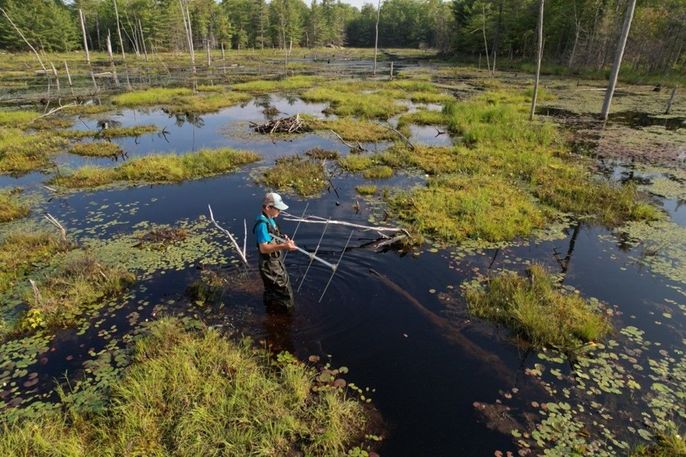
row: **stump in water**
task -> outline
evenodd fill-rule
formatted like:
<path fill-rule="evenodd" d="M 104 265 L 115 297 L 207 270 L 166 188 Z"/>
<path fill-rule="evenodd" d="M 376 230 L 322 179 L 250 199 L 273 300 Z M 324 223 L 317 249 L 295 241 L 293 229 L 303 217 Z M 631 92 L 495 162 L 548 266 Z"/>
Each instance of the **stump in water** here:
<path fill-rule="evenodd" d="M 301 117 L 297 114 L 294 116 L 271 120 L 263 124 L 259 124 L 252 122 L 250 124 L 254 131 L 262 134 L 285 133 L 289 134 L 310 132 L 312 130 Z"/>

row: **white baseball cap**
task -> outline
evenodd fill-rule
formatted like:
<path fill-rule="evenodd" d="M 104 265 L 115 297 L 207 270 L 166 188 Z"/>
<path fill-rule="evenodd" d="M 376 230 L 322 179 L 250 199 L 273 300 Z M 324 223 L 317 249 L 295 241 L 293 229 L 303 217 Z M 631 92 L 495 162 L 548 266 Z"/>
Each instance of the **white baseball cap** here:
<path fill-rule="evenodd" d="M 281 196 L 278 193 L 270 192 L 265 194 L 263 202 L 263 206 L 272 206 L 282 211 L 287 210 L 289 207 L 283 201 Z"/>

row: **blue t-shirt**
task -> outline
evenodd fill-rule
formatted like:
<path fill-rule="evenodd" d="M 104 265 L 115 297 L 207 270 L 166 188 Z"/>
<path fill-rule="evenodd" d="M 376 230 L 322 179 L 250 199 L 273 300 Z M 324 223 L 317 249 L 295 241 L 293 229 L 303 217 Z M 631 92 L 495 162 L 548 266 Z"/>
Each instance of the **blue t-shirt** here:
<path fill-rule="evenodd" d="M 270 243 L 272 241 L 272 237 L 269 233 L 268 228 L 266 224 L 269 223 L 272 227 L 276 228 L 276 223 L 273 218 L 269 218 L 264 215 L 260 215 L 257 219 L 258 222 L 261 221 L 267 222 L 257 224 L 255 231 L 258 244 L 266 243 Z"/>

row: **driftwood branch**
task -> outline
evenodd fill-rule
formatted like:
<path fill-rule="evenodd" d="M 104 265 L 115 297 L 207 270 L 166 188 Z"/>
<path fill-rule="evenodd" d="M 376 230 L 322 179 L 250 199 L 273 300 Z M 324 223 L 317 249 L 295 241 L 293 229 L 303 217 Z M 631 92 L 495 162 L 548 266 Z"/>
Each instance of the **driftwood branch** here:
<path fill-rule="evenodd" d="M 66 230 L 62 224 L 53 216 L 51 214 L 47 213 L 44 217 L 53 225 L 60 230 L 62 239 L 65 243 L 67 241 L 66 232 Z"/>
<path fill-rule="evenodd" d="M 342 137 L 342 136 L 332 129 L 329 130 L 345 145 L 351 149 L 351 151 L 361 152 L 366 151 L 358 141 L 357 145 L 353 145 L 345 141 Z"/>
<path fill-rule="evenodd" d="M 47 112 L 31 120 L 29 123 L 31 123 L 37 120 L 51 115 L 65 108 L 72 106 L 76 106 L 78 104 L 74 102 L 66 105 L 62 105 L 58 107 L 54 108 Z"/>
<path fill-rule="evenodd" d="M 245 265 L 248 265 L 246 254 L 245 245 L 247 237 L 247 227 L 244 219 L 244 227 L 246 227 L 246 232 L 244 238 L 244 248 L 242 251 L 236 240 L 230 232 L 219 225 L 214 218 L 211 206 L 208 204 L 210 219 L 215 226 L 222 232 L 228 236 L 236 249 Z"/>
<path fill-rule="evenodd" d="M 391 126 L 386 124 L 378 124 L 398 135 L 406 144 L 410 149 L 415 150 L 416 148 L 414 144 L 403 134 L 399 131 Z"/>

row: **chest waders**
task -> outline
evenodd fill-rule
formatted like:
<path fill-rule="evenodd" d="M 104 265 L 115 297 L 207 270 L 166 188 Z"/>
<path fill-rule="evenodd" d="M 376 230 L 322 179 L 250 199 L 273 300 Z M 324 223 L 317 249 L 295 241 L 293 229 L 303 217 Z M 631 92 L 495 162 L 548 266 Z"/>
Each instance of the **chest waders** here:
<path fill-rule="evenodd" d="M 291 310 L 294 306 L 294 300 L 293 293 L 288 273 L 287 273 L 284 261 L 284 251 L 278 251 L 268 254 L 264 254 L 259 251 L 259 244 L 258 242 L 259 266 L 259 272 L 264 284 L 264 301 L 266 306 L 275 305 Z M 261 218 L 256 223 L 253 229 L 254 233 L 259 224 L 265 224 L 270 235 L 282 236 L 278 226 L 276 227 Z M 278 243 L 274 238 L 270 243 Z"/>

